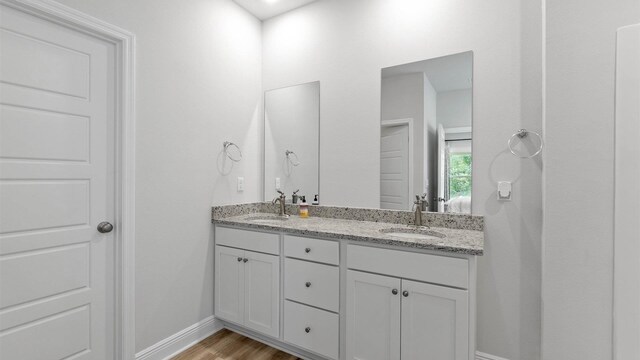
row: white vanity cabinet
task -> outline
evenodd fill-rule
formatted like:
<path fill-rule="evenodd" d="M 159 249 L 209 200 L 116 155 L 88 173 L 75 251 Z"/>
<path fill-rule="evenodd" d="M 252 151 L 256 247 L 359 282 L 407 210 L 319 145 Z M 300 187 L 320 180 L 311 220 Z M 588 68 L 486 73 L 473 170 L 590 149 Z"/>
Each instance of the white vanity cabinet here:
<path fill-rule="evenodd" d="M 440 253 L 369 244 L 346 240 L 327 240 L 289 234 L 285 232 L 276 233 L 221 226 L 215 226 L 215 317 L 225 321 L 232 330 L 252 336 L 303 358 L 317 360 L 414 360 L 427 358 L 441 360 L 474 360 L 475 338 L 475 256 Z"/>
<path fill-rule="evenodd" d="M 223 228 L 219 228 L 216 232 L 215 261 L 215 317 L 240 325 L 257 332 L 273 337 L 278 337 L 280 330 L 280 271 L 279 238 L 277 234 L 261 233 Z M 228 244 L 241 244 L 244 248 L 229 247 Z M 254 249 L 271 252 L 265 253 L 254 251 Z"/>
<path fill-rule="evenodd" d="M 346 344 L 348 360 L 362 359 L 373 360 L 408 360 L 429 358 L 441 360 L 469 360 L 472 353 L 469 348 L 470 315 L 469 294 L 466 289 L 469 267 L 466 259 L 349 245 L 347 252 L 347 305 L 346 309 L 347 325 Z M 406 280 L 408 278 L 426 281 Z M 426 283 L 433 280 L 436 284 Z M 453 288 L 457 285 L 465 288 Z"/>

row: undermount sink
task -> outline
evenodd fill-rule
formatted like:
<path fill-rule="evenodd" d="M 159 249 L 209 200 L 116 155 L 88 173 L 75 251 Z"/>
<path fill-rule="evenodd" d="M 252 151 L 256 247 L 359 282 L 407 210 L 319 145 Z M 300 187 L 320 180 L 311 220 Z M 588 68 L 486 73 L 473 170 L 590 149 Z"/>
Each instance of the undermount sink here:
<path fill-rule="evenodd" d="M 245 220 L 259 223 L 277 223 L 288 220 L 289 216 L 270 215 L 268 214 L 260 214 L 262 215 L 257 215 L 249 217 Z"/>
<path fill-rule="evenodd" d="M 446 237 L 446 235 L 442 233 L 424 228 L 386 228 L 379 231 L 388 235 L 394 237 L 411 240 L 427 240 L 442 239 Z"/>

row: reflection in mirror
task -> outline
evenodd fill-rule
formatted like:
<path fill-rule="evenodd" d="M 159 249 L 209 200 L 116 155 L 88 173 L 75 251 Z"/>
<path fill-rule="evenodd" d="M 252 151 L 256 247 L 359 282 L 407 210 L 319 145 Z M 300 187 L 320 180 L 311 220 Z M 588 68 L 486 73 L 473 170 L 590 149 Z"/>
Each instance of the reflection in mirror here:
<path fill-rule="evenodd" d="M 472 86 L 473 52 L 456 54 L 382 69 L 381 100 L 380 206 L 385 209 L 412 210 L 416 193 L 429 201 L 422 209 L 430 211 L 461 213 L 471 213 L 472 157 Z"/>
<path fill-rule="evenodd" d="M 287 202 L 297 201 L 300 196 L 305 196 L 309 205 L 319 192 L 319 125 L 320 85 L 318 81 L 279 89 L 265 91 L 265 118 L 264 129 L 265 133 L 264 152 L 264 201 L 270 201 L 278 195 L 278 190 L 282 191 L 287 197 Z M 297 191 L 296 196 L 291 196 Z"/>

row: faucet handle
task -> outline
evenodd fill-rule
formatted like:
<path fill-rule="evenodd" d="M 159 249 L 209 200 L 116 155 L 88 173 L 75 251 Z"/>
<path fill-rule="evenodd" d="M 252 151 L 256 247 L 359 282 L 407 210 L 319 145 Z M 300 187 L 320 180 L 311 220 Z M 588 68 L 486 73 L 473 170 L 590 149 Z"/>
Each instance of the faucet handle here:
<path fill-rule="evenodd" d="M 298 190 L 293 191 L 293 195 L 296 195 L 299 191 L 301 189 L 296 189 Z"/>
<path fill-rule="evenodd" d="M 276 190 L 281 196 L 286 194 L 283 193 L 285 192 L 280 191 L 282 190 L 277 189 Z"/>

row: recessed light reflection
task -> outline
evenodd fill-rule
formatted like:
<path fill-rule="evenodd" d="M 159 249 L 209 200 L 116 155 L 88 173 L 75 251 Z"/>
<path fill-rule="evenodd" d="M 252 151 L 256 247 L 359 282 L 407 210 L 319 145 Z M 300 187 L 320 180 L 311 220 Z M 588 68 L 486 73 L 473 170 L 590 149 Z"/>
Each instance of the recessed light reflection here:
<path fill-rule="evenodd" d="M 265 3 L 270 4 L 276 3 L 278 0 L 263 0 Z"/>

